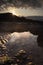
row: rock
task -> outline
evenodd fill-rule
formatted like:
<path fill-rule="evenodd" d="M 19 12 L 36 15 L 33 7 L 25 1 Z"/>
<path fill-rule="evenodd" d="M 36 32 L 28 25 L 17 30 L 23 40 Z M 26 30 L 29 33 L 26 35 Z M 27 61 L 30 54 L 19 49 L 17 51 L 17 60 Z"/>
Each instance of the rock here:
<path fill-rule="evenodd" d="M 37 65 L 32 62 L 29 62 L 25 65 Z"/>
<path fill-rule="evenodd" d="M 20 50 L 16 55 L 17 58 L 22 59 L 26 58 L 27 54 L 26 56 L 26 51 L 22 50 Z"/>

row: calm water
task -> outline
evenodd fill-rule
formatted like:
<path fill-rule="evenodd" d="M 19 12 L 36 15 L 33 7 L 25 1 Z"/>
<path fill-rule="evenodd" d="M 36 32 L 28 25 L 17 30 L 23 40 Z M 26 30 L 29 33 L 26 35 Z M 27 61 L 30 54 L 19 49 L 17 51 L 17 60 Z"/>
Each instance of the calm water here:
<path fill-rule="evenodd" d="M 34 35 L 31 33 L 30 32 L 21 32 L 22 33 L 14 32 L 14 33 L 0 33 L 0 38 L 4 39 L 5 40 L 5 43 L 4 44 L 1 42 L 1 39 L 0 39 L 0 56 L 2 56 L 4 54 L 5 56 L 6 54 L 11 57 L 14 57 L 14 54 L 16 54 L 19 50 L 25 50 L 27 52 L 27 54 L 32 56 L 32 60 L 35 64 L 37 64 L 37 65 L 43 65 L 43 48 L 39 47 L 37 43 L 37 37 L 38 37 L 38 35 Z M 6 39 L 6 40 L 5 40 Z"/>

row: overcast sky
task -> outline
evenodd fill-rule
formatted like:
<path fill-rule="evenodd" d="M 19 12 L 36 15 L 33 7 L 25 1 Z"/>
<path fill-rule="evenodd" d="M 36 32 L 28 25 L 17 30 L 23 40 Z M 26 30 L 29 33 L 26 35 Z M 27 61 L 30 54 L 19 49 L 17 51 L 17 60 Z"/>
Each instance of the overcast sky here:
<path fill-rule="evenodd" d="M 43 16 L 43 0 L 0 0 L 0 13 L 7 12 L 15 12 L 17 14 L 15 15 L 22 16 L 35 16 L 33 15 L 39 16 Z"/>

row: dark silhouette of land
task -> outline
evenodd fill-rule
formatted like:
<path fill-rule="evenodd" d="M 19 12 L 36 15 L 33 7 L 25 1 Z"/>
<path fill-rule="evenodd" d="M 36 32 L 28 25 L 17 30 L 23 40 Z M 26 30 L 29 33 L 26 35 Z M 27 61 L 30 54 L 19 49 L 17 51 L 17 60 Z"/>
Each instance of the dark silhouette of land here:
<path fill-rule="evenodd" d="M 38 45 L 41 46 L 43 46 L 43 21 L 34 20 L 30 19 L 26 19 L 25 17 L 18 17 L 14 15 L 13 15 L 10 13 L 2 13 L 4 14 L 0 14 L 0 32 L 20 32 L 29 31 L 34 34 L 37 35 L 39 35 L 37 41 L 38 41 Z"/>
<path fill-rule="evenodd" d="M 41 21 L 43 21 L 43 16 L 28 16 L 25 18 L 29 19 Z"/>

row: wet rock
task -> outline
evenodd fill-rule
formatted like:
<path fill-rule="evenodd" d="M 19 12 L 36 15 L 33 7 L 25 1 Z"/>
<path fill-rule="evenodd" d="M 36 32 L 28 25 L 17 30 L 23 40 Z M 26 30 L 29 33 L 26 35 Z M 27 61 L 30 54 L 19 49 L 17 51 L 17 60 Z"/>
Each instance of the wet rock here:
<path fill-rule="evenodd" d="M 26 51 L 25 50 L 22 50 L 18 51 L 19 52 L 15 55 L 16 59 L 16 63 L 20 65 L 23 64 L 24 64 L 25 60 L 26 59 L 27 59 Z"/>
<path fill-rule="evenodd" d="M 21 50 L 16 54 L 16 57 L 19 59 L 23 59 L 27 57 L 26 52 L 27 51 Z"/>
<path fill-rule="evenodd" d="M 37 65 L 32 62 L 29 62 L 25 65 Z"/>

